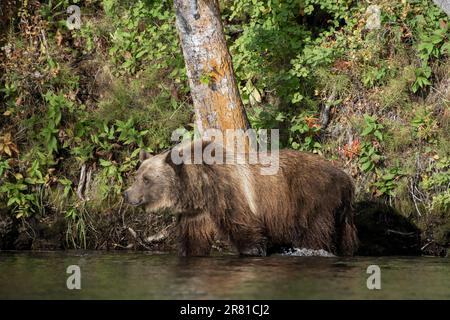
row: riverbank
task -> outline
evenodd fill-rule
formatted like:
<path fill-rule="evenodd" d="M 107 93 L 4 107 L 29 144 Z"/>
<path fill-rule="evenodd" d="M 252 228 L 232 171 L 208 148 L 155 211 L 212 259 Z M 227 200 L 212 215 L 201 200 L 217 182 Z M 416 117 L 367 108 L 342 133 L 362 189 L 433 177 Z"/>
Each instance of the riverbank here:
<path fill-rule="evenodd" d="M 81 248 L 95 250 L 118 250 L 178 253 L 178 246 L 176 235 L 176 218 L 168 212 L 164 212 L 157 214 L 147 214 L 142 211 L 132 210 L 126 213 L 124 208 L 122 212 L 105 214 L 94 220 L 89 216 L 85 216 L 88 223 L 84 228 L 85 232 Z M 424 255 L 444 257 L 448 255 L 448 243 L 423 238 L 421 230 L 411 222 L 392 208 L 381 203 L 365 202 L 358 202 L 355 209 L 356 214 L 355 219 L 359 240 L 356 256 L 391 256 L 395 255 L 412 256 L 420 256 Z M 76 226 L 67 225 L 67 219 L 53 215 L 48 215 L 46 219 L 39 220 L 34 217 L 30 219 L 20 221 L 4 213 L 0 213 L 0 250 L 34 250 L 41 251 L 66 250 L 77 246 L 76 240 L 71 238 L 72 232 L 76 232 Z M 213 245 L 212 254 L 237 254 L 226 240 L 217 238 Z M 293 248 L 284 252 L 292 254 L 308 249 Z"/>

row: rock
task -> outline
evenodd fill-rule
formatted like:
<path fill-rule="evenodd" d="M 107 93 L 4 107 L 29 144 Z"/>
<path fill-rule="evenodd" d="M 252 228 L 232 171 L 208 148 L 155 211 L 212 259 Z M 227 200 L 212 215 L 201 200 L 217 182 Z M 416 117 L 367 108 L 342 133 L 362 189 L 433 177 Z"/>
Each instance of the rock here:
<path fill-rule="evenodd" d="M 450 16 L 450 1 L 448 0 L 433 0 L 433 2 Z"/>
<path fill-rule="evenodd" d="M 371 5 L 367 8 L 366 13 L 367 19 L 365 27 L 366 29 L 371 30 L 380 29 L 381 25 L 381 11 L 378 5 Z"/>
<path fill-rule="evenodd" d="M 14 249 L 14 240 L 18 237 L 17 224 L 14 217 L 11 216 L 4 212 L 0 210 L 0 250 L 9 250 Z"/>
<path fill-rule="evenodd" d="M 360 244 L 356 255 L 373 256 L 406 255 L 421 255 L 421 240 L 419 228 L 406 218 L 400 214 L 393 208 L 385 204 L 374 201 L 363 201 L 355 204 L 355 224 L 357 228 Z"/>

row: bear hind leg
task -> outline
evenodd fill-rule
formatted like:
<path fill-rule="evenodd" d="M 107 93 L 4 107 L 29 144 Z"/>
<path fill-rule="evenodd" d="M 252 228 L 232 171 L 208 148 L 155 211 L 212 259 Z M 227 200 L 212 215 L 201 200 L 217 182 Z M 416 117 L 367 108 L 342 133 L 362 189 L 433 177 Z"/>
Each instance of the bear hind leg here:
<path fill-rule="evenodd" d="M 339 255 L 348 256 L 352 256 L 356 252 L 358 245 L 358 241 L 356 228 L 354 222 L 354 213 L 353 209 L 351 205 L 346 206 L 339 217 L 339 220 L 336 227 L 338 232 L 337 246 Z"/>

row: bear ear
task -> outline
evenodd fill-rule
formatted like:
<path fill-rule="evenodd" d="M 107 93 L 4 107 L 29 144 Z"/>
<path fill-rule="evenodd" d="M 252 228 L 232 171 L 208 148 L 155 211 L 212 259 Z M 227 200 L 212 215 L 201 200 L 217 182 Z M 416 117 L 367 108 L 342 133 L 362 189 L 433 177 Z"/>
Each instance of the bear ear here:
<path fill-rule="evenodd" d="M 203 154 L 204 150 L 212 141 L 198 140 L 186 145 L 178 145 L 174 147 L 168 151 L 165 157 L 165 162 L 173 168 L 178 175 L 186 162 L 190 164 L 195 162 L 195 156 L 196 152 L 200 152 L 203 160 Z M 190 155 L 190 159 L 184 159 L 185 151 L 187 154 L 185 155 Z M 211 153 L 214 158 L 214 150 Z M 187 160 L 187 162 L 184 161 Z"/>
<path fill-rule="evenodd" d="M 175 173 L 179 174 L 181 169 L 183 165 L 183 163 L 178 164 L 173 161 L 172 156 L 172 150 L 169 150 L 166 155 L 165 160 L 165 162 L 171 166 L 174 169 Z M 179 156 L 181 157 L 183 156 L 183 152 L 181 149 L 179 152 Z"/>
<path fill-rule="evenodd" d="M 142 162 L 150 158 L 151 156 L 150 154 L 143 149 L 141 149 L 139 154 L 139 158 L 140 162 Z"/>

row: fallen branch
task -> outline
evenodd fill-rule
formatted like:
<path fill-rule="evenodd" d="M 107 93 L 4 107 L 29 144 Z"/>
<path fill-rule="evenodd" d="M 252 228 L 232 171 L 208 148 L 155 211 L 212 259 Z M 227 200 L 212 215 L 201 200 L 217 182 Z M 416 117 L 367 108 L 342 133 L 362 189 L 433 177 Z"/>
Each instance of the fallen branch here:
<path fill-rule="evenodd" d="M 322 120 L 321 121 L 321 125 L 322 129 L 324 129 L 328 126 L 330 118 L 330 114 L 331 108 L 333 104 L 332 102 L 334 101 L 335 97 L 335 92 L 334 90 L 328 98 L 322 111 L 322 115 L 321 116 Z"/>
<path fill-rule="evenodd" d="M 149 243 L 160 242 L 166 239 L 169 235 L 168 229 L 173 226 L 171 224 L 156 234 L 148 237 L 143 240 L 147 243 Z"/>
<path fill-rule="evenodd" d="M 130 249 L 134 247 L 134 245 L 133 244 L 129 244 L 126 246 L 124 246 L 119 244 L 113 243 L 113 245 L 115 248 Z"/>
<path fill-rule="evenodd" d="M 83 193 L 84 188 L 86 181 L 86 164 L 83 164 L 81 168 L 79 185 L 78 186 L 77 191 L 77 195 L 79 198 L 80 199 L 84 201 L 85 199 Z"/>
<path fill-rule="evenodd" d="M 414 232 L 403 232 L 390 229 L 387 230 L 388 233 L 392 233 L 404 236 L 413 236 L 417 234 Z"/>
<path fill-rule="evenodd" d="M 150 243 L 159 242 L 165 240 L 169 234 L 163 230 L 162 231 L 154 235 L 147 237 L 145 240 L 146 243 Z"/>
<path fill-rule="evenodd" d="M 133 237 L 133 238 L 137 239 L 137 235 L 136 231 L 135 231 L 130 227 L 127 228 L 127 229 Z"/>
<path fill-rule="evenodd" d="M 88 195 L 89 195 L 91 179 L 92 177 L 92 167 L 89 167 L 86 178 L 85 182 L 84 193 L 83 191 L 86 200 L 89 200 L 89 198 L 85 196 Z"/>

